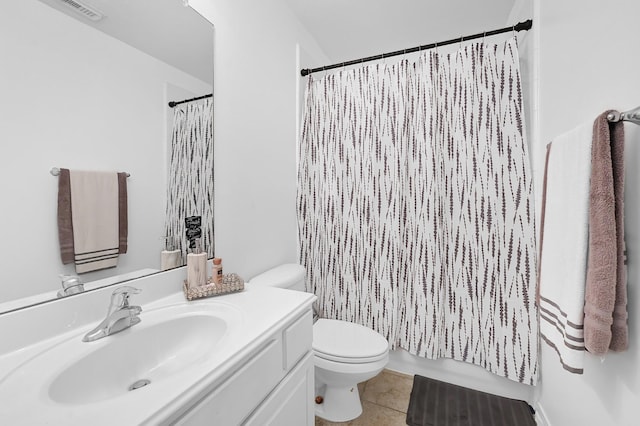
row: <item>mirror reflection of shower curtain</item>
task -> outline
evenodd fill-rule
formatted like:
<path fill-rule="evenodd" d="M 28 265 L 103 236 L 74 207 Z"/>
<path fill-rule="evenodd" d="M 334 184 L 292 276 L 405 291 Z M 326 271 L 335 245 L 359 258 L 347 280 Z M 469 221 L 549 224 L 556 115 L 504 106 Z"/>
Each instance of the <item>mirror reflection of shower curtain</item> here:
<path fill-rule="evenodd" d="M 202 245 L 209 257 L 213 257 L 214 249 L 214 232 L 213 211 L 214 193 L 213 170 L 213 99 L 208 99 L 186 103 L 174 107 L 174 114 L 171 145 L 169 156 L 168 189 L 165 222 L 165 235 L 169 240 L 169 248 L 181 250 L 183 265 L 186 261 L 188 242 L 185 236 L 185 218 L 191 216 L 202 216 Z"/>

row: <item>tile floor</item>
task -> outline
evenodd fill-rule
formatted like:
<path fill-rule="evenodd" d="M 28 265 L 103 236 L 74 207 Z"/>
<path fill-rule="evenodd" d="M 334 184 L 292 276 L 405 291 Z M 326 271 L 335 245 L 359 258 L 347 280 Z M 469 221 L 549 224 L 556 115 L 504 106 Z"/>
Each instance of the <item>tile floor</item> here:
<path fill-rule="evenodd" d="M 363 407 L 363 414 L 350 422 L 340 423 L 330 422 L 317 417 L 314 426 L 406 426 L 406 414 L 413 382 L 413 376 L 406 375 L 388 370 L 383 370 L 379 375 L 366 382 L 359 384 L 359 392 Z"/>

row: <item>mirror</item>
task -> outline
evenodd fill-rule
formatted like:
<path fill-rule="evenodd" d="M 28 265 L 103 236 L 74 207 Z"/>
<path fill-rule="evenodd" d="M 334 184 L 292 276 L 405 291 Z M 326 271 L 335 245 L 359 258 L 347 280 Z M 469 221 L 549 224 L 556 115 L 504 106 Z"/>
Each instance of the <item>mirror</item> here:
<path fill-rule="evenodd" d="M 119 256 L 118 266 L 80 275 L 86 289 L 112 284 L 160 270 L 160 254 L 164 247 L 166 199 L 173 111 L 167 103 L 213 93 L 213 26 L 180 0 L 24 0 L 3 3 L 0 15 L 0 53 L 3 65 L 0 70 L 2 156 L 0 162 L 2 205 L 0 220 L 3 226 L 1 247 L 3 279 L 0 285 L 0 313 L 53 299 L 61 288 L 60 274 L 76 275 L 74 264 L 62 265 L 58 240 L 57 209 L 58 178 L 49 173 L 54 167 L 84 170 L 128 172 L 128 253 Z M 70 4 L 85 6 L 89 15 L 104 15 L 100 20 L 92 20 L 74 10 Z"/>

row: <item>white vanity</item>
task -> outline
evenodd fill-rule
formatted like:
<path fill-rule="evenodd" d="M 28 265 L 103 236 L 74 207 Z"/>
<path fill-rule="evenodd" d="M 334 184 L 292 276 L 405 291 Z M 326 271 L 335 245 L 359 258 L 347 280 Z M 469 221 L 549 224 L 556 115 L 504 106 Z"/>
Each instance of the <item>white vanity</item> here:
<path fill-rule="evenodd" d="M 188 302 L 178 287 L 185 271 L 178 269 L 126 283 L 141 289 L 142 293 L 131 297 L 131 302 L 142 306 L 141 323 L 120 332 L 92 342 L 82 342 L 83 336 L 103 319 L 115 286 L 57 301 L 0 315 L 0 424 L 25 425 L 49 424 L 82 425 L 143 424 L 218 425 L 313 425 L 314 417 L 311 305 L 315 297 L 311 294 L 266 287 L 250 287 L 243 292 Z"/>

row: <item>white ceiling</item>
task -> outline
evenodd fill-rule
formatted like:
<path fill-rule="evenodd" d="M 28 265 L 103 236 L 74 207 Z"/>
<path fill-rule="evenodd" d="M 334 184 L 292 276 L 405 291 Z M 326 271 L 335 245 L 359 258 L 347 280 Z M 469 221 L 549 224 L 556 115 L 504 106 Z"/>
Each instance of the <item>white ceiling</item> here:
<path fill-rule="evenodd" d="M 515 0 L 283 0 L 316 40 L 331 62 L 340 62 L 440 41 L 499 28 L 516 23 L 507 21 Z M 74 0 L 104 12 L 106 18 L 96 23 L 92 22 L 70 10 L 58 0 L 40 0 L 85 23 L 92 26 L 205 81 L 212 81 L 213 69 L 213 26 L 189 7 L 184 7 L 184 0 Z"/>
<path fill-rule="evenodd" d="M 417 46 L 500 28 L 513 23 L 506 22 L 516 0 L 284 0 L 314 37 L 330 60 L 334 62 L 341 62 Z"/>
<path fill-rule="evenodd" d="M 194 76 L 206 82 L 213 82 L 213 47 L 214 33 L 213 26 L 192 9 L 184 6 L 183 0 L 73 0 L 79 3 L 98 10 L 106 15 L 104 19 L 94 22 L 79 14 L 58 0 L 39 0 L 78 20 L 118 39 L 154 57 Z"/>

